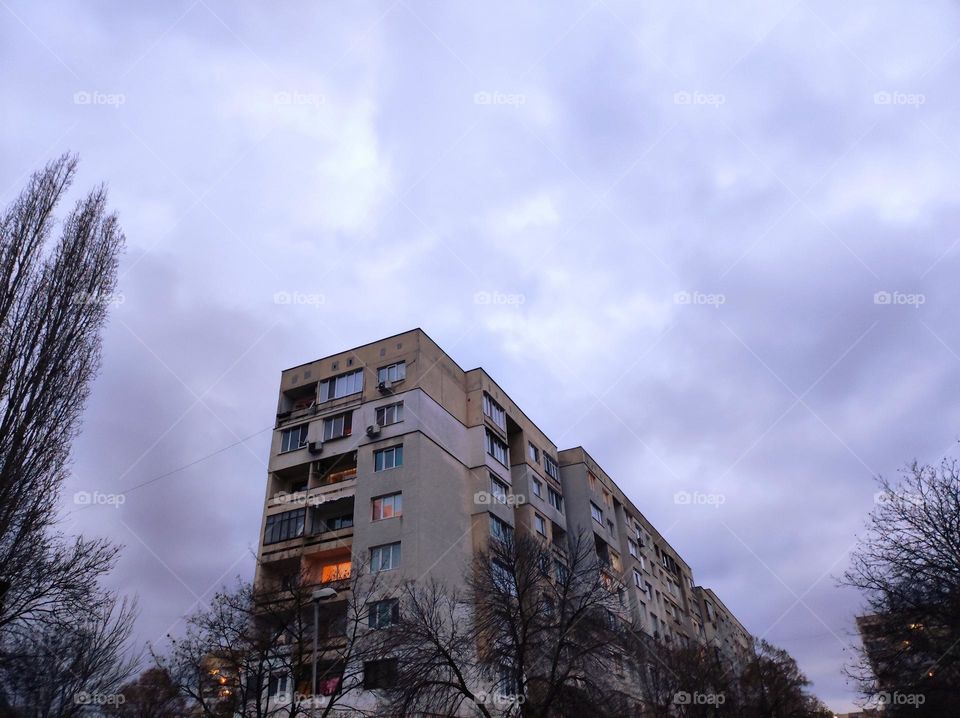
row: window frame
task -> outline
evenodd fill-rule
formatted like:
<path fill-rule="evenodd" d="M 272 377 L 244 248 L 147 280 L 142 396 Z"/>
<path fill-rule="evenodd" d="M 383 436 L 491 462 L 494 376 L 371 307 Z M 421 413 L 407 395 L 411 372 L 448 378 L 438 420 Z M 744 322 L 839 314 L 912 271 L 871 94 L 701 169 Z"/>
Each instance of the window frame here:
<path fill-rule="evenodd" d="M 337 399 L 344 398 L 363 391 L 363 376 L 364 370 L 360 368 L 358 369 L 336 375 L 320 381 L 319 394 L 318 392 L 319 403 L 323 403 Z M 337 387 L 340 380 L 344 380 L 344 393 L 338 393 Z M 351 378 L 348 385 L 348 377 Z"/>
<path fill-rule="evenodd" d="M 380 521 L 402 517 L 403 513 L 402 500 L 402 492 L 399 491 L 374 497 L 371 498 L 371 521 Z M 392 512 L 389 516 L 384 514 L 385 500 L 391 499 Z M 377 510 L 378 505 L 380 509 L 380 516 L 377 516 Z"/>
<path fill-rule="evenodd" d="M 404 412 L 403 401 L 399 401 L 376 408 L 375 413 L 375 423 L 379 426 L 383 427 L 403 422 L 403 414 Z M 392 415 L 394 420 L 387 421 L 389 410 L 393 410 Z"/>
<path fill-rule="evenodd" d="M 604 515 L 603 510 L 592 501 L 590 501 L 590 508 L 591 518 L 602 527 L 605 527 L 604 522 Z"/>
<path fill-rule="evenodd" d="M 545 538 L 547 537 L 546 520 L 543 516 L 538 513 L 534 512 L 534 527 L 537 533 Z"/>
<path fill-rule="evenodd" d="M 403 444 L 396 445 L 382 448 L 374 451 L 374 472 L 377 473 L 403 467 Z M 393 463 L 389 466 L 386 465 L 386 457 L 388 453 L 393 457 Z"/>
<path fill-rule="evenodd" d="M 506 433 L 507 427 L 506 421 L 507 417 L 505 409 L 486 392 L 484 390 L 482 401 L 482 408 L 484 416 L 488 418 L 498 427 Z"/>
<path fill-rule="evenodd" d="M 302 507 L 269 515 L 265 519 L 263 539 L 263 546 L 270 545 L 297 538 L 302 538 L 306 533 L 306 507 Z M 279 524 L 279 528 L 273 528 Z M 290 534 L 291 528 L 294 532 Z"/>
<path fill-rule="evenodd" d="M 543 498 L 543 482 L 537 478 L 532 478 L 531 480 L 532 492 L 534 496 L 536 496 L 542 500 Z"/>
<path fill-rule="evenodd" d="M 559 512 L 563 513 L 563 495 L 558 491 L 549 485 L 547 486 L 548 496 L 548 504 Z"/>
<path fill-rule="evenodd" d="M 402 561 L 402 555 L 401 542 L 397 541 L 370 547 L 370 553 L 371 573 L 377 573 L 399 569 Z M 389 550 L 390 565 L 385 567 L 384 564 L 385 550 Z M 380 561 L 375 560 L 374 555 L 379 555 Z"/>
<path fill-rule="evenodd" d="M 551 456 L 545 452 L 542 452 L 544 469 L 545 473 L 556 481 L 560 481 L 559 463 Z"/>
<path fill-rule="evenodd" d="M 295 426 L 285 428 L 281 430 L 281 445 L 279 453 L 286 453 L 304 448 L 308 443 L 309 422 L 304 422 Z M 294 431 L 298 432 L 300 437 L 298 446 L 288 446 L 287 437 L 292 436 Z"/>
<path fill-rule="evenodd" d="M 368 605 L 368 616 L 367 627 L 373 630 L 381 630 L 390 627 L 399 623 L 399 598 L 388 598 L 370 602 Z M 382 611 L 383 608 L 386 608 L 386 612 Z"/>
<path fill-rule="evenodd" d="M 499 463 L 505 467 L 509 467 L 509 448 L 507 444 L 489 428 L 485 428 L 485 443 L 486 453 Z M 502 449 L 503 457 L 502 459 L 495 453 L 495 449 Z"/>
<path fill-rule="evenodd" d="M 353 411 L 348 411 L 323 418 L 323 441 L 325 442 L 348 437 L 352 435 L 352 421 Z M 328 437 L 328 427 L 333 427 L 335 429 L 337 420 L 341 422 L 340 429 L 340 433 L 336 434 L 331 431 Z"/>
<path fill-rule="evenodd" d="M 404 359 L 384 366 L 377 369 L 377 384 L 387 382 L 398 382 L 403 381 L 406 377 L 406 363 Z M 395 375 L 392 379 L 390 375 L 392 369 Z"/>

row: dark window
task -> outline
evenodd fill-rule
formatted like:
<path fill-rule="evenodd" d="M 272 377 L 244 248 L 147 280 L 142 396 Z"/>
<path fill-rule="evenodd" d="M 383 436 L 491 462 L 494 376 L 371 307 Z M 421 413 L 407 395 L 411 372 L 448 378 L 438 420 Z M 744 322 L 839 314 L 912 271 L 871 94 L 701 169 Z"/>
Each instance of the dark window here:
<path fill-rule="evenodd" d="M 561 494 L 548 486 L 548 500 L 551 506 L 552 506 L 559 511 L 563 512 L 563 500 Z"/>
<path fill-rule="evenodd" d="M 264 544 L 270 544 L 302 536 L 304 532 L 306 509 L 301 508 L 294 510 L 272 515 L 267 517 L 264 538 Z"/>
<path fill-rule="evenodd" d="M 391 658 L 364 662 L 363 667 L 364 676 L 363 683 L 365 689 L 376 689 L 389 688 L 395 685 L 397 677 L 397 659 Z"/>
<path fill-rule="evenodd" d="M 373 602 L 369 604 L 368 617 L 368 624 L 370 628 L 378 629 L 385 628 L 399 622 L 399 600 L 394 598 Z"/>

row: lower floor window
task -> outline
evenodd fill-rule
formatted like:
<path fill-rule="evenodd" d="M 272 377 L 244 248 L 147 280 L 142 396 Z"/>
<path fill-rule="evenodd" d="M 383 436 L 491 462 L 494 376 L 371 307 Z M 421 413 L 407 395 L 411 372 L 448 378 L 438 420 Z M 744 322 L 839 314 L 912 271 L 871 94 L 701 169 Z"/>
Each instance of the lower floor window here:
<path fill-rule="evenodd" d="M 396 684 L 397 676 L 397 658 L 386 659 L 364 662 L 363 667 L 363 684 L 365 689 L 375 689 L 390 688 Z"/>

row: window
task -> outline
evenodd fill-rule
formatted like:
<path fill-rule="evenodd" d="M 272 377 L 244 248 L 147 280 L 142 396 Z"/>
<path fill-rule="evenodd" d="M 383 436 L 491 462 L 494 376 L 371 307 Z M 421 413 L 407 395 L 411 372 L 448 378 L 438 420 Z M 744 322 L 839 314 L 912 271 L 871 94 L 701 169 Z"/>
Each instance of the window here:
<path fill-rule="evenodd" d="M 643 584 L 642 577 L 639 571 L 635 569 L 632 570 L 633 575 L 633 580 L 636 587 L 643 589 Z"/>
<path fill-rule="evenodd" d="M 281 432 L 281 453 L 298 449 L 306 446 L 307 440 L 308 424 L 305 423 Z"/>
<path fill-rule="evenodd" d="M 399 541 L 394 543 L 388 544 L 371 548 L 371 570 L 375 572 L 397 569 L 400 565 L 401 555 L 401 545 Z"/>
<path fill-rule="evenodd" d="M 405 379 L 405 362 L 398 362 L 387 366 L 379 368 L 377 374 L 377 378 L 378 382 L 397 382 Z"/>
<path fill-rule="evenodd" d="M 378 472 L 402 466 L 403 462 L 403 445 L 392 447 L 380 450 L 374 452 L 374 470 Z"/>
<path fill-rule="evenodd" d="M 603 524 L 603 512 L 597 505 L 590 501 L 590 506 L 591 518 L 602 526 Z"/>
<path fill-rule="evenodd" d="M 512 595 L 517 595 L 516 587 L 513 578 L 508 569 L 494 560 L 491 564 L 493 583 L 495 588 L 502 593 L 506 593 Z"/>
<path fill-rule="evenodd" d="M 641 569 L 646 570 L 647 570 L 645 558 L 642 556 L 638 556 L 637 559 L 640 565 Z"/>
<path fill-rule="evenodd" d="M 595 476 L 590 472 L 588 472 L 588 486 L 591 491 L 596 491 L 597 487 L 597 480 Z"/>
<path fill-rule="evenodd" d="M 397 677 L 397 658 L 391 658 L 364 662 L 363 667 L 364 678 L 363 679 L 363 685 L 365 689 L 380 689 L 389 688 L 395 685 Z"/>
<path fill-rule="evenodd" d="M 490 533 L 493 538 L 502 542 L 508 542 L 512 540 L 514 528 L 509 524 L 490 513 Z"/>
<path fill-rule="evenodd" d="M 557 510 L 563 512 L 563 500 L 561 494 L 560 494 L 552 488 L 548 486 L 548 500 L 551 506 L 552 506 Z"/>
<path fill-rule="evenodd" d="M 504 409 L 487 395 L 489 394 L 483 393 L 483 413 L 495 424 L 506 432 L 506 415 Z"/>
<path fill-rule="evenodd" d="M 632 539 L 628 539 L 628 551 L 631 557 L 637 558 L 639 550 L 637 543 Z"/>
<path fill-rule="evenodd" d="M 602 492 L 603 502 L 608 509 L 611 505 L 611 496 L 609 492 L 604 489 Z"/>
<path fill-rule="evenodd" d="M 614 571 L 619 572 L 622 570 L 622 567 L 619 554 L 614 551 L 609 551 L 610 563 L 611 566 Z"/>
<path fill-rule="evenodd" d="M 532 481 L 532 490 L 534 495 L 542 499 L 543 495 L 542 493 L 543 487 L 543 483 L 539 480 L 534 478 Z"/>
<path fill-rule="evenodd" d="M 342 515 L 328 518 L 324 520 L 323 524 L 326 531 L 335 531 L 353 527 L 353 517 L 352 513 Z"/>
<path fill-rule="evenodd" d="M 388 627 L 399 622 L 399 600 L 395 598 L 377 601 L 369 603 L 368 616 L 368 627 L 375 629 L 380 629 Z"/>
<path fill-rule="evenodd" d="M 349 579 L 351 575 L 352 564 L 350 560 L 335 563 L 323 565 L 321 569 L 321 582 L 326 583 Z"/>
<path fill-rule="evenodd" d="M 273 698 L 280 698 L 282 701 L 288 692 L 288 675 L 285 673 L 271 673 L 269 677 L 268 686 L 268 697 Z"/>
<path fill-rule="evenodd" d="M 302 536 L 304 535 L 306 508 L 298 509 L 268 516 L 266 520 L 264 539 L 264 544 L 270 544 Z"/>
<path fill-rule="evenodd" d="M 520 688 L 517 680 L 515 668 L 508 662 L 503 662 L 498 665 L 496 671 L 496 684 L 497 690 L 495 695 L 499 697 L 510 698 L 516 698 L 520 693 Z"/>
<path fill-rule="evenodd" d="M 320 401 L 323 402 L 330 400 L 347 396 L 361 391 L 363 382 L 363 370 L 360 369 L 325 380 L 320 383 Z"/>
<path fill-rule="evenodd" d="M 348 436 L 352 433 L 352 412 L 349 412 L 324 419 L 323 441 L 326 441 L 343 437 Z"/>
<path fill-rule="evenodd" d="M 402 515 L 402 493 L 396 493 L 371 499 L 372 509 L 372 520 L 374 521 L 397 517 Z"/>
<path fill-rule="evenodd" d="M 490 476 L 491 482 L 491 495 L 498 501 L 505 504 L 507 503 L 509 490 L 509 486 L 491 474 Z"/>
<path fill-rule="evenodd" d="M 653 587 L 649 582 L 645 582 L 645 592 L 649 601 L 653 599 Z"/>
<path fill-rule="evenodd" d="M 559 466 L 555 460 L 547 454 L 543 453 L 544 464 L 544 468 L 547 475 L 556 480 L 559 481 Z"/>
<path fill-rule="evenodd" d="M 539 463 L 539 449 L 531 443 L 528 442 L 528 453 L 529 459 L 535 463 Z"/>
<path fill-rule="evenodd" d="M 608 530 L 611 535 L 612 536 L 616 537 L 616 532 L 614 524 L 612 520 L 611 519 L 607 519 L 607 524 Z"/>
<path fill-rule="evenodd" d="M 508 448 L 506 444 L 492 433 L 488 428 L 486 431 L 486 452 L 503 465 L 508 467 Z"/>
<path fill-rule="evenodd" d="M 563 562 L 558 559 L 555 563 L 555 565 L 557 580 L 562 583 L 566 581 L 568 576 L 568 568 Z"/>
<path fill-rule="evenodd" d="M 403 402 L 400 402 L 377 408 L 376 413 L 376 423 L 381 426 L 386 426 L 403 421 Z"/>
<path fill-rule="evenodd" d="M 534 522 L 536 530 L 539 534 L 545 537 L 547 536 L 546 527 L 546 523 L 544 517 L 540 516 L 539 514 L 535 514 L 534 518 Z"/>

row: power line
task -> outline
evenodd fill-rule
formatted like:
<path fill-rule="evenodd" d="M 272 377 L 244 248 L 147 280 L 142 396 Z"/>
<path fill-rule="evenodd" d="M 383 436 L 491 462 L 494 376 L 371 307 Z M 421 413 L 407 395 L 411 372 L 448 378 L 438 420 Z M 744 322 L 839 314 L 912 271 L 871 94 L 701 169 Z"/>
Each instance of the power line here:
<path fill-rule="evenodd" d="M 212 452 L 180 466 L 146 480 L 127 489 L 122 493 L 127 494 L 175 474 L 211 458 L 239 445 L 256 436 L 274 428 L 275 426 L 271 425 L 239 439 Z M 78 510 L 89 508 L 92 504 L 82 507 Z"/>

